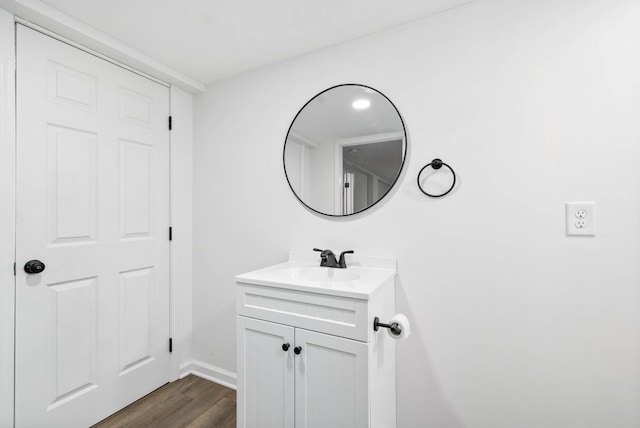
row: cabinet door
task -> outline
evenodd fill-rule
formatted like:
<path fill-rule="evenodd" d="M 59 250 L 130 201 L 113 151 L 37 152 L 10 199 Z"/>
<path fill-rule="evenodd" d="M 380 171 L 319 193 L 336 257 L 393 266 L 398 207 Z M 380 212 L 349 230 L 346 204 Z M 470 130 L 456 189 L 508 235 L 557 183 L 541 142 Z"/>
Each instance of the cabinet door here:
<path fill-rule="evenodd" d="M 238 349 L 237 420 L 239 428 L 294 428 L 294 328 L 269 322 L 238 316 Z M 282 345 L 289 343 L 289 348 L 285 351 Z"/>
<path fill-rule="evenodd" d="M 300 329 L 295 329 L 295 347 L 301 347 L 300 354 L 295 357 L 295 412 L 296 428 L 367 428 L 369 422 L 368 399 L 368 349 L 365 343 Z"/>

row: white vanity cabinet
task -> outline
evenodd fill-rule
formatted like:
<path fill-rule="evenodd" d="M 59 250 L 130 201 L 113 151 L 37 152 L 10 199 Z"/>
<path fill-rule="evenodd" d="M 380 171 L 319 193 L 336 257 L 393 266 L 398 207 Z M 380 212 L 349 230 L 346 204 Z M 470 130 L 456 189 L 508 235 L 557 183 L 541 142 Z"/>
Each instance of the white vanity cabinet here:
<path fill-rule="evenodd" d="M 366 343 L 240 316 L 238 320 L 239 362 L 238 382 L 243 384 L 240 389 L 238 427 L 368 427 L 368 356 Z M 299 354 L 294 353 L 299 348 Z"/>
<path fill-rule="evenodd" d="M 390 319 L 394 312 L 395 270 L 375 272 L 379 280 L 371 289 L 355 280 L 311 281 L 308 285 L 303 279 L 294 277 L 290 283 L 281 278 L 277 280 L 266 269 L 237 276 L 237 349 L 238 375 L 237 393 L 238 428 L 395 428 L 395 342 L 384 329 L 373 332 L 373 318 Z M 355 268 L 349 271 L 358 273 L 358 279 L 373 278 L 363 271 Z M 290 263 L 281 265 L 276 271 L 292 268 Z"/>

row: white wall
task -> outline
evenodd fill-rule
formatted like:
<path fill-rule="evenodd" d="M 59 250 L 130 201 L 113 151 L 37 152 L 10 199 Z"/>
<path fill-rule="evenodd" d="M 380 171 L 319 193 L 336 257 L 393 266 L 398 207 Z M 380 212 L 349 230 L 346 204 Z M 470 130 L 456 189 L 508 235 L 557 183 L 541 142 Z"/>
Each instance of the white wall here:
<path fill-rule="evenodd" d="M 398 345 L 398 427 L 457 428 L 637 428 L 640 424 L 640 127 L 640 2 L 636 0 L 479 0 L 468 5 L 414 23 L 262 69 L 212 85 L 195 100 L 194 197 L 194 358 L 222 369 L 235 371 L 235 298 L 234 275 L 285 260 L 289 249 L 331 248 L 335 250 L 353 249 L 361 254 L 398 256 L 397 308 L 412 319 L 414 335 Z M 317 216 L 305 209 L 291 193 L 282 170 L 282 147 L 290 122 L 302 104 L 325 87 L 354 81 L 380 89 L 398 106 L 409 130 L 409 152 L 405 170 L 392 194 L 367 213 L 342 221 Z M 459 178 L 458 188 L 445 199 L 429 199 L 419 191 L 414 180 L 421 167 L 437 156 L 453 166 Z M 565 237 L 564 201 L 596 200 L 599 213 L 596 238 Z"/>

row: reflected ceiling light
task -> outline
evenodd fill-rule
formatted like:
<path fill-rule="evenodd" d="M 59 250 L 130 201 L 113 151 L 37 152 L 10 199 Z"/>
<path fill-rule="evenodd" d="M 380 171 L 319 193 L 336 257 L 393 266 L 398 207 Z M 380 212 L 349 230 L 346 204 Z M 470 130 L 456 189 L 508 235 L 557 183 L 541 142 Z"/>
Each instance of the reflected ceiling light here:
<path fill-rule="evenodd" d="M 368 108 L 370 105 L 370 101 L 366 99 L 357 99 L 359 100 L 355 100 L 352 104 L 352 107 L 357 110 L 362 110 Z"/>

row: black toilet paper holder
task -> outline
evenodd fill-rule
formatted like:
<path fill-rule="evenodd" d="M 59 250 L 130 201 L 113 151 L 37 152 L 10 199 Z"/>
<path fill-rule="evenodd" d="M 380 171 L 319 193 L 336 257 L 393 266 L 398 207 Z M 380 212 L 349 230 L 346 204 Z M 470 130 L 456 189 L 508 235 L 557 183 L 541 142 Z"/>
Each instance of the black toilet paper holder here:
<path fill-rule="evenodd" d="M 378 331 L 380 326 L 381 327 L 388 328 L 393 335 L 398 336 L 402 333 L 402 327 L 396 322 L 390 324 L 384 323 L 379 322 L 379 317 L 375 317 L 373 327 L 374 331 Z"/>

